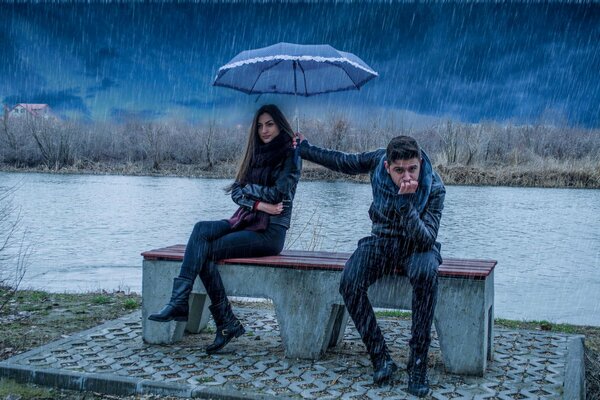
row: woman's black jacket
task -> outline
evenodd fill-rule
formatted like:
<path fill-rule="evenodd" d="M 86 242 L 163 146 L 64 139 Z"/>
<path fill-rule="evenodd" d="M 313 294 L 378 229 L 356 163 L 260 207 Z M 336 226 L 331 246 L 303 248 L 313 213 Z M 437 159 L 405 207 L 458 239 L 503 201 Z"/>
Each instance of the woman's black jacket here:
<path fill-rule="evenodd" d="M 284 209 L 282 213 L 278 215 L 270 215 L 270 224 L 277 224 L 289 228 L 290 224 L 292 209 L 292 204 L 295 194 L 297 184 L 301 174 L 302 160 L 297 149 L 290 149 L 285 159 L 271 171 L 271 181 L 275 182 L 273 186 L 266 186 L 250 183 L 243 185 L 236 181 L 232 186 L 231 196 L 233 201 L 240 206 L 252 210 L 256 201 L 260 201 L 273 204 L 284 202 Z"/>

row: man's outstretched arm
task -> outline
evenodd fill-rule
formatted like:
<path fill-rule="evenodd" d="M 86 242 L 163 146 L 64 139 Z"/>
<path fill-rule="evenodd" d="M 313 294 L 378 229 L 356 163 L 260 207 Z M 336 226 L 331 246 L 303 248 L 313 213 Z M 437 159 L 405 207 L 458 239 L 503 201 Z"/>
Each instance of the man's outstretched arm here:
<path fill-rule="evenodd" d="M 319 164 L 334 171 L 349 174 L 369 173 L 375 166 L 385 151 L 381 149 L 376 151 L 360 153 L 349 153 L 321 148 L 316 146 L 310 145 L 302 134 L 297 134 L 300 141 L 299 149 L 301 157 L 306 160 Z"/>

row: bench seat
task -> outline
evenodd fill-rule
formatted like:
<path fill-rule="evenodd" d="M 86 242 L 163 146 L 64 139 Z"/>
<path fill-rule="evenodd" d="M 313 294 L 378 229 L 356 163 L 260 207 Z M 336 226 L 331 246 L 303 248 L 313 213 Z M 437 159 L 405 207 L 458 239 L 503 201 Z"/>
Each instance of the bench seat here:
<path fill-rule="evenodd" d="M 219 270 L 229 296 L 267 298 L 273 301 L 286 357 L 318 359 L 327 349 L 341 342 L 348 319 L 348 314 L 338 290 L 340 275 L 351 253 L 343 253 L 316 251 L 287 250 L 276 256 L 219 260 Z M 439 269 L 439 291 L 434 320 L 445 368 L 448 372 L 473 375 L 483 375 L 488 362 L 493 356 L 493 305 L 494 295 L 493 274 L 496 260 L 445 259 Z M 190 297 L 190 317 L 187 323 L 177 322 L 162 323 L 146 320 L 149 314 L 158 310 L 169 300 L 173 278 L 177 276 L 185 248 L 183 244 L 143 252 L 142 312 L 144 340 L 149 343 L 173 343 L 181 339 L 185 330 L 196 334 L 206 326 L 209 316 L 209 301 L 201 281 L 197 279 Z M 377 281 L 369 290 L 369 297 L 374 307 L 411 310 L 412 289 L 407 277 L 400 270 Z"/>

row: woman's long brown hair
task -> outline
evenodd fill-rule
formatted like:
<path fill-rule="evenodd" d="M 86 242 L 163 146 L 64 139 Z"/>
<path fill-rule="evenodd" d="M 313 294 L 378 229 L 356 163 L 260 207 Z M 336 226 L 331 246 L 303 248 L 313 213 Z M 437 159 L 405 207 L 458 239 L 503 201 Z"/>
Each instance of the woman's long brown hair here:
<path fill-rule="evenodd" d="M 254 151 L 260 140 L 258 133 L 258 120 L 261 115 L 265 113 L 269 114 L 279 129 L 281 134 L 288 134 L 293 140 L 294 136 L 293 129 L 282 112 L 276 105 L 268 104 L 260 107 L 255 113 L 249 133 L 244 156 L 239 166 L 236 174 L 235 181 L 244 183 L 244 181 L 251 164 Z M 232 188 L 227 186 L 226 191 L 230 192 Z"/>

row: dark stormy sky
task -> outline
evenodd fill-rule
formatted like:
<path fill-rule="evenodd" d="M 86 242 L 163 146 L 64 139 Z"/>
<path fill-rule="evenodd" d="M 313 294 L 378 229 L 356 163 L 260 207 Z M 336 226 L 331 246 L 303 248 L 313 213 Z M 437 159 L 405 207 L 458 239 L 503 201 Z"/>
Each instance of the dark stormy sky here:
<path fill-rule="evenodd" d="M 96 120 L 121 119 L 126 117 L 201 120 L 208 116 L 234 120 L 260 103 L 276 102 L 291 110 L 295 104 L 292 97 L 266 95 L 258 99 L 229 89 L 210 86 L 217 69 L 242 50 L 270 45 L 282 41 L 309 44 L 327 43 L 341 50 L 355 53 L 380 74 L 359 91 L 318 96 L 297 101 L 303 112 L 319 114 L 332 109 L 359 110 L 367 114 L 373 110 L 406 110 L 417 115 L 453 118 L 471 122 L 486 120 L 525 122 L 536 122 L 544 118 L 594 128 L 600 127 L 600 4 L 532 3 L 503 4 L 483 3 L 445 3 L 411 4 L 326 2 L 312 3 L 231 3 L 214 1 L 188 4 L 164 3 L 112 3 L 91 5 L 62 3 L 0 4 L 0 100 L 7 104 L 22 102 L 48 103 L 59 114 Z"/>

